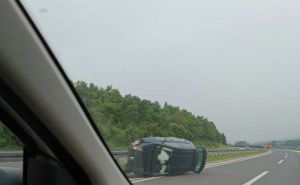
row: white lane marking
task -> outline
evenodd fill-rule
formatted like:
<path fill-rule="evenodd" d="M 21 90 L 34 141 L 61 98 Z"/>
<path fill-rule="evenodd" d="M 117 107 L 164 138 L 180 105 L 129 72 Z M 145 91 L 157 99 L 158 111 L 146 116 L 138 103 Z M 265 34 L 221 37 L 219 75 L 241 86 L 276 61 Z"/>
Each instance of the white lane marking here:
<path fill-rule="evenodd" d="M 151 180 L 160 178 L 162 177 L 155 177 L 151 178 L 148 178 L 134 181 L 131 181 L 131 183 L 135 183 L 140 182 Z"/>
<path fill-rule="evenodd" d="M 249 181 L 242 185 L 250 185 L 254 183 L 260 179 L 264 176 L 268 174 L 269 172 L 270 171 L 265 171 L 263 172 Z"/>
<path fill-rule="evenodd" d="M 278 164 L 282 164 L 284 161 L 285 160 L 282 160 L 278 161 Z"/>
<path fill-rule="evenodd" d="M 207 165 L 205 168 L 205 169 L 214 168 L 212 167 L 217 167 L 229 164 L 231 164 L 244 161 L 249 159 L 247 158 L 248 159 L 233 160 L 222 162 L 214 164 Z"/>
<path fill-rule="evenodd" d="M 292 152 L 300 153 L 300 151 L 294 150 L 286 150 Z"/>
<path fill-rule="evenodd" d="M 143 179 L 145 178 L 140 177 L 142 178 L 130 178 L 131 181 L 134 181 Z"/>

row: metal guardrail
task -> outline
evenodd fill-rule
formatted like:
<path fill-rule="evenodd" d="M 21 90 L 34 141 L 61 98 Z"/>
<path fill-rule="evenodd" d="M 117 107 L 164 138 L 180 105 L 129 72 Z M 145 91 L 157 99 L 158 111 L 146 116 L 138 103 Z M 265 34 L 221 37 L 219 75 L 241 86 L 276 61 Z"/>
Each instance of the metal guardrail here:
<path fill-rule="evenodd" d="M 111 152 L 114 157 L 117 158 L 127 157 L 129 153 L 128 151 L 113 151 Z"/>
<path fill-rule="evenodd" d="M 252 148 L 246 149 L 246 148 L 244 149 L 229 149 L 213 150 L 208 150 L 208 152 L 207 150 L 208 154 L 217 154 L 215 155 L 224 154 L 231 153 L 244 152 L 253 150 L 257 150 L 257 148 Z"/>
<path fill-rule="evenodd" d="M 212 150 L 207 150 L 208 155 L 209 154 L 213 154 L 218 155 L 230 153 L 237 153 L 249 151 L 253 150 L 257 150 L 257 148 L 242 148 L 238 149 L 228 149 Z M 120 158 L 127 157 L 129 152 L 127 151 L 111 151 L 112 155 L 116 158 Z"/>
<path fill-rule="evenodd" d="M 230 149 L 212 150 L 207 150 L 207 153 L 210 154 L 220 155 L 222 154 L 231 153 L 244 152 L 252 150 L 258 150 L 255 148 L 251 148 L 249 149 Z M 0 158 L 21 158 L 23 156 L 23 152 L 21 151 L 6 151 L 4 152 L 0 152 Z M 112 155 L 116 158 L 120 158 L 127 157 L 129 152 L 127 151 L 111 151 Z"/>
<path fill-rule="evenodd" d="M 21 151 L 1 151 L 0 154 L 0 158 L 21 158 L 23 156 L 23 152 Z"/>

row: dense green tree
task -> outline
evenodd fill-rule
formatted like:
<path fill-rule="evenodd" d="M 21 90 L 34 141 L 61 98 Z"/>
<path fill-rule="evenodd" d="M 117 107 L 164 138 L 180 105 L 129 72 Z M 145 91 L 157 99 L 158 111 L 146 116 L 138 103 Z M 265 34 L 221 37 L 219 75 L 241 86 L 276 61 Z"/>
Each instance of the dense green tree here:
<path fill-rule="evenodd" d="M 124 148 L 134 141 L 141 138 L 151 136 L 169 136 L 183 138 L 190 140 L 197 145 L 206 145 L 209 143 L 215 143 L 226 144 L 226 136 L 218 131 L 214 123 L 202 116 L 196 116 L 184 109 L 168 104 L 167 102 L 162 106 L 157 102 L 152 102 L 129 94 L 129 95 L 122 96 L 119 91 L 111 86 L 107 86 L 106 88 L 101 88 L 92 83 L 88 84 L 83 81 L 77 81 L 74 85 L 83 102 L 92 116 L 108 146 L 114 149 Z M 0 149 L 21 149 L 21 144 L 17 138 L 5 127 L 0 122 Z"/>
<path fill-rule="evenodd" d="M 22 149 L 22 145 L 18 138 L 1 122 L 0 123 L 0 150 L 17 150 Z"/>
<path fill-rule="evenodd" d="M 166 102 L 162 107 L 158 102 L 152 102 L 129 94 L 129 95 L 122 96 L 119 91 L 111 86 L 104 88 L 98 87 L 92 83 L 88 84 L 83 81 L 79 81 L 74 84 L 76 89 L 100 130 L 100 131 L 110 147 L 114 148 L 118 148 L 131 145 L 130 143 L 143 137 L 154 136 L 170 136 L 184 138 L 192 141 L 197 144 L 204 144 L 210 142 L 226 144 L 226 136 L 218 131 L 214 123 L 209 121 L 207 118 L 193 115 L 192 113 L 178 107 L 170 105 Z"/>

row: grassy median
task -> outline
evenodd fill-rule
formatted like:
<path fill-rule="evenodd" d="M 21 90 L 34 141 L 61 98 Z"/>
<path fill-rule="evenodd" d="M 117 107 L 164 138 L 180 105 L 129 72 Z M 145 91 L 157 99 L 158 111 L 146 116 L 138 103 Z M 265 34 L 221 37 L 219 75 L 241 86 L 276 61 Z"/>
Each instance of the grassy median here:
<path fill-rule="evenodd" d="M 208 157 L 207 162 L 213 162 L 226 160 L 233 159 L 241 158 L 246 157 L 252 156 L 260 154 L 267 152 L 267 150 L 263 149 L 259 149 L 261 150 L 250 151 L 246 151 L 234 153 L 220 154 L 209 154 Z"/>

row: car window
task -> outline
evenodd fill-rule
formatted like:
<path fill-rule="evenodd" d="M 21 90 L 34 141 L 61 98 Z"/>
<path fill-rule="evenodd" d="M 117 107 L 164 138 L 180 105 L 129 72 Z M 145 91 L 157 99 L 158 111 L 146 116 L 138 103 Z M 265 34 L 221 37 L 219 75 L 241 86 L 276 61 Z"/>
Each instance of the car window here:
<path fill-rule="evenodd" d="M 22 173 L 23 167 L 22 160 L 22 153 L 23 145 L 20 141 L 0 120 L 0 184 L 14 185 L 15 184 L 22 184 Z"/>
<path fill-rule="evenodd" d="M 286 184 L 285 179 L 289 179 L 287 184 L 298 184 L 300 180 L 295 173 L 300 171 L 299 166 L 292 162 L 298 160 L 300 147 L 299 107 L 300 103 L 299 62 L 300 54 L 298 47 L 300 28 L 299 2 L 293 0 L 281 1 L 256 0 L 252 1 L 240 1 L 236 0 L 222 1 L 171 0 L 155 1 L 136 0 L 124 1 L 119 0 L 58 1 L 21 0 L 22 3 L 55 55 L 94 122 L 109 150 L 121 169 L 133 184 L 192 184 L 207 184 L 211 185 L 224 184 Z"/>

